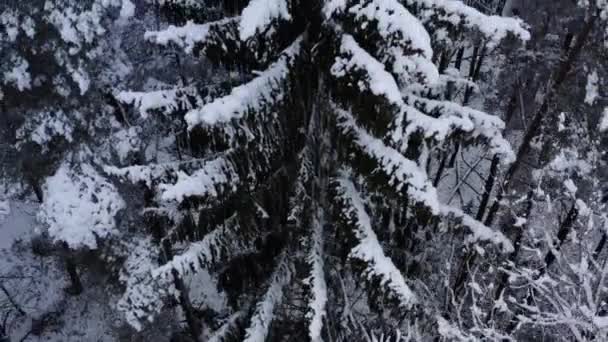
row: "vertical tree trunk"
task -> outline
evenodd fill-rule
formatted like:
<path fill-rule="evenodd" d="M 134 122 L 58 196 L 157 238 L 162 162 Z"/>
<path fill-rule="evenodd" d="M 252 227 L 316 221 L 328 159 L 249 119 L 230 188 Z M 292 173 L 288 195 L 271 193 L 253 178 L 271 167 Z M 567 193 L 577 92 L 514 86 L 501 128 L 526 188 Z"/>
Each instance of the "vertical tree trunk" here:
<path fill-rule="evenodd" d="M 576 201 L 574 201 L 564 220 L 560 226 L 557 236 L 558 241 L 554 249 L 559 250 L 563 244 L 566 238 L 569 234 L 578 216 L 578 210 L 576 206 Z M 544 259 L 544 267 L 541 269 L 540 274 L 543 275 L 556 259 L 556 257 L 550 249 Z"/>
<path fill-rule="evenodd" d="M 448 157 L 448 153 L 447 152 L 443 152 L 437 172 L 433 181 L 433 187 L 437 187 L 441 179 L 443 173 L 446 166 Z"/>
<path fill-rule="evenodd" d="M 66 289 L 66 292 L 70 294 L 75 296 L 81 294 L 83 289 L 73 256 L 71 255 L 72 253 L 67 244 L 68 243 L 63 243 L 63 248 L 65 267 L 71 282 L 70 287 Z"/>
<path fill-rule="evenodd" d="M 604 233 L 601 238 L 600 241 L 595 249 L 593 253 L 593 259 L 597 261 L 598 258 L 606 243 L 608 236 Z"/>
<path fill-rule="evenodd" d="M 471 62 L 469 73 L 469 78 L 472 82 L 476 82 L 479 78 L 481 69 L 485 56 L 487 49 L 485 42 L 481 48 L 481 50 L 477 45 L 475 49 L 476 49 L 474 53 L 474 57 Z M 472 87 L 466 87 L 463 101 L 463 105 L 467 105 L 469 102 L 474 90 Z"/>
<path fill-rule="evenodd" d="M 482 221 L 486 211 L 492 191 L 498 175 L 498 169 L 500 160 L 498 156 L 499 155 L 495 155 L 492 160 L 488 176 L 484 185 L 484 190 L 476 216 L 477 221 Z M 509 124 L 517 107 L 516 105 L 517 101 L 517 94 L 519 89 L 518 85 L 514 87 L 513 93 L 508 103 L 505 115 L 505 127 Z"/>
<path fill-rule="evenodd" d="M 32 188 L 34 192 L 39 203 L 43 203 L 43 191 L 39 181 L 32 176 L 28 176 L 30 177 L 27 177 L 27 182 Z"/>

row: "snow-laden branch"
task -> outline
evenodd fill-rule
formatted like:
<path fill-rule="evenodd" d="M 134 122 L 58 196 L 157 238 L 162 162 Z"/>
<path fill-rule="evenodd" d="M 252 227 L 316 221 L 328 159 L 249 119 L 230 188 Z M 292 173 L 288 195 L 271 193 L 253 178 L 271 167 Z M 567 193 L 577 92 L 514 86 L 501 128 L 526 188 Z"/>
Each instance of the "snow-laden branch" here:
<path fill-rule="evenodd" d="M 393 76 L 385 69 L 384 65 L 359 46 L 352 36 L 344 33 L 340 49 L 342 55 L 337 58 L 331 69 L 332 75 L 338 78 L 344 78 L 354 74 L 364 76 L 363 80 L 357 82 L 360 90 L 369 92 L 383 98 L 390 104 L 396 108 L 390 137 L 402 152 L 406 150 L 408 139 L 413 133 L 422 132 L 425 138 L 432 138 L 438 141 L 443 141 L 455 130 L 471 132 L 479 128 L 479 133 L 488 133 L 491 139 L 495 141 L 494 132 L 488 130 L 486 123 L 490 120 L 486 117 L 480 117 L 477 113 L 465 107 L 454 105 L 445 105 L 439 109 L 448 110 L 450 115 L 443 115 L 437 118 L 425 114 L 404 101 L 402 93 Z M 504 149 L 505 144 L 501 143 L 499 148 Z M 483 125 L 477 128 L 476 124 Z M 459 113 L 460 109 L 465 113 Z"/>
<path fill-rule="evenodd" d="M 238 331 L 238 325 L 244 318 L 243 316 L 245 315 L 243 311 L 237 311 L 236 313 L 232 314 L 220 328 L 213 332 L 213 333 L 206 342 L 223 342 L 229 339 L 228 337 L 236 335 L 236 333 L 234 333 Z"/>
<path fill-rule="evenodd" d="M 289 259 L 287 251 L 284 251 L 279 257 L 279 262 L 270 278 L 270 284 L 263 298 L 257 303 L 255 311 L 250 320 L 250 324 L 246 331 L 244 342 L 265 342 L 269 332 L 270 325 L 274 318 L 274 311 L 276 306 L 280 304 L 283 298 L 283 288 L 290 282 L 294 271 Z"/>
<path fill-rule="evenodd" d="M 172 275 L 173 269 L 182 277 L 191 274 L 196 273 L 203 268 L 227 259 L 228 257 L 246 253 L 251 250 L 250 241 L 245 241 L 246 237 L 242 236 L 243 231 L 236 217 L 232 216 L 222 225 L 218 227 L 206 235 L 201 241 L 190 243 L 187 249 L 179 255 L 174 256 L 172 260 L 152 271 L 153 278 L 160 278 L 169 279 Z"/>
<path fill-rule="evenodd" d="M 146 119 L 154 111 L 161 111 L 165 114 L 173 113 L 180 109 L 187 110 L 192 108 L 192 103 L 188 100 L 188 96 L 197 97 L 196 93 L 194 88 L 178 88 L 174 89 L 161 90 L 146 92 L 139 92 L 127 91 L 121 92 L 116 95 L 117 100 L 126 104 L 132 105 L 137 108 L 142 118 Z"/>
<path fill-rule="evenodd" d="M 284 96 L 285 87 L 277 87 L 273 85 L 284 81 L 287 77 L 290 71 L 292 65 L 299 54 L 302 40 L 301 36 L 289 47 L 284 51 L 277 61 L 273 63 L 270 67 L 250 82 L 233 89 L 230 95 L 218 99 L 199 108 L 191 110 L 186 114 L 185 118 L 190 129 L 200 124 L 212 125 L 229 122 L 234 119 L 240 119 L 249 111 L 260 112 L 264 106 L 280 102 Z"/>
<path fill-rule="evenodd" d="M 400 192 L 406 189 L 408 195 L 415 201 L 423 204 L 427 207 L 435 214 L 439 214 L 439 204 L 436 190 L 430 181 L 426 172 L 413 161 L 406 158 L 398 151 L 384 144 L 381 140 L 376 138 L 371 135 L 364 129 L 358 126 L 351 113 L 335 107 L 336 114 L 340 120 L 338 124 L 342 129 L 345 134 L 351 134 L 357 147 L 366 155 L 378 162 L 379 172 L 384 173 L 389 178 L 388 185 Z"/>
<path fill-rule="evenodd" d="M 159 188 L 161 192 L 161 199 L 167 201 L 175 200 L 181 202 L 186 198 L 195 196 L 200 197 L 208 197 L 206 196 L 216 197 L 219 195 L 218 188 L 227 186 L 234 191 L 239 178 L 233 165 L 224 158 L 221 157 L 205 163 L 203 167 L 190 175 L 180 171 L 177 174 L 177 181 L 173 184 L 161 184 Z"/>
<path fill-rule="evenodd" d="M 291 20 L 287 0 L 250 0 L 249 3 L 242 12 L 241 18 L 239 26 L 240 39 L 244 41 L 258 33 L 264 31 L 274 20 Z"/>
<path fill-rule="evenodd" d="M 149 187 L 156 185 L 160 192 L 160 199 L 167 201 L 174 201 L 181 202 L 188 197 L 217 197 L 221 190 L 235 190 L 240 179 L 234 166 L 224 155 L 208 160 L 195 160 L 184 162 L 178 162 L 117 168 L 109 165 L 103 169 L 106 173 L 126 179 L 133 183 L 143 182 Z M 194 169 L 197 170 L 189 174 L 183 169 Z"/>
<path fill-rule="evenodd" d="M 229 17 L 221 20 L 203 24 L 197 24 L 192 21 L 188 21 L 184 26 L 177 26 L 171 25 L 165 29 L 160 31 L 147 31 L 144 35 L 145 39 L 153 43 L 161 45 L 165 45 L 172 43 L 184 49 L 187 53 L 191 53 L 194 48 L 197 44 L 206 42 L 211 37 L 219 32 L 229 32 L 239 21 L 241 17 Z"/>
<path fill-rule="evenodd" d="M 462 225 L 469 229 L 472 235 L 466 238 L 465 243 L 473 243 L 481 241 L 484 242 L 489 242 L 500 246 L 504 253 L 509 253 L 513 251 L 514 247 L 510 239 L 500 232 L 493 230 L 477 220 L 476 220 L 459 209 L 445 205 L 440 206 L 441 215 L 448 217 L 453 217 L 461 221 Z"/>
<path fill-rule="evenodd" d="M 371 221 L 365 209 L 363 200 L 352 182 L 345 177 L 345 171 L 337 179 L 337 192 L 343 208 L 341 215 L 343 220 L 353 227 L 358 243 L 351 251 L 349 257 L 360 260 L 365 263 L 365 269 L 364 273 L 369 280 L 376 277 L 380 279 L 382 286 L 386 285 L 402 307 L 409 308 L 416 303 L 417 299 L 415 295 L 406 283 L 401 273 L 393 263 L 391 259 L 385 255 L 376 235 L 371 226 Z"/>
<path fill-rule="evenodd" d="M 354 16 L 355 21 L 366 23 L 355 27 L 364 31 L 366 27 L 374 23 L 375 30 L 382 38 L 383 43 L 379 47 L 379 52 L 385 56 L 379 57 L 383 63 L 390 63 L 391 71 L 403 82 L 409 82 L 414 74 L 421 74 L 428 83 L 434 83 L 439 75 L 437 69 L 431 60 L 433 56 L 430 36 L 421 22 L 396 0 L 375 0 L 361 4 L 357 4 L 349 8 L 347 13 Z M 382 47 L 388 44 L 388 48 Z"/>
<path fill-rule="evenodd" d="M 418 15 L 425 24 L 429 24 L 439 22 L 446 22 L 456 26 L 463 26 L 468 29 L 473 29 L 479 31 L 490 41 L 490 45 L 496 45 L 510 33 L 525 41 L 530 39 L 530 33 L 526 30 L 525 25 L 520 19 L 486 15 L 471 7 L 466 5 L 462 1 L 444 0 L 404 0 L 406 8 L 418 8 Z"/>
<path fill-rule="evenodd" d="M 44 187 L 44 196 L 45 200 L 41 207 L 39 215 L 40 220 L 48 225 L 48 231 L 51 237 L 56 241 L 66 242 L 72 249 L 87 247 L 91 249 L 97 249 L 97 238 L 105 238 L 117 232 L 115 218 L 117 213 L 127 205 L 119 194 L 115 187 L 97 172 L 94 167 L 84 162 L 76 169 L 64 162 L 53 176 L 48 178 Z"/>
<path fill-rule="evenodd" d="M 318 214 L 313 217 L 312 226 L 312 233 L 310 241 L 310 250 L 307 256 L 307 262 L 310 268 L 310 273 L 306 281 L 310 289 L 310 297 L 308 303 L 308 310 L 306 317 L 309 323 L 309 329 L 308 334 L 312 342 L 322 342 L 322 334 L 323 320 L 326 315 L 326 305 L 328 297 L 327 290 L 327 285 L 325 280 L 323 254 L 323 220 Z"/>
<path fill-rule="evenodd" d="M 441 113 L 439 120 L 453 118 L 460 119 L 468 122 L 462 125 L 463 130 L 467 131 L 471 138 L 482 137 L 488 141 L 490 150 L 494 154 L 500 156 L 502 162 L 506 164 L 513 162 L 516 158 L 510 144 L 502 135 L 505 125 L 501 119 L 481 111 L 452 102 L 427 99 L 411 95 L 406 97 L 406 102 L 410 102 L 411 105 L 425 112 L 434 112 Z M 472 126 L 471 130 L 464 129 Z"/>

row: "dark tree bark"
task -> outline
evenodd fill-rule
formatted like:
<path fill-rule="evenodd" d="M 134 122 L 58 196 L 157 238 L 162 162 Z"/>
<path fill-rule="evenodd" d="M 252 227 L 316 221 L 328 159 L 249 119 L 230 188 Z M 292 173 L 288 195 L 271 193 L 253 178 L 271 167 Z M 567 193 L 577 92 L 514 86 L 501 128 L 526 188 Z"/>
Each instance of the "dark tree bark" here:
<path fill-rule="evenodd" d="M 566 57 L 562 59 L 555 74 L 555 76 L 550 82 L 548 86 L 548 91 L 540 107 L 537 111 L 524 137 L 516 156 L 516 160 L 511 165 L 507 171 L 501 187 L 489 211 L 484 224 L 490 226 L 493 222 L 497 213 L 500 208 L 500 203 L 504 196 L 504 192 L 510 187 L 510 183 L 522 164 L 524 158 L 530 151 L 532 139 L 539 133 L 543 120 L 548 113 L 549 107 L 557 93 L 560 89 L 581 52 L 594 26 L 597 19 L 597 14 L 588 19 L 578 35 L 574 46 L 566 51 Z"/>
<path fill-rule="evenodd" d="M 572 205 L 566 216 L 564 220 L 561 224 L 557 236 L 557 244 L 555 245 L 555 249 L 558 250 L 560 249 L 575 223 L 578 216 L 578 210 L 576 206 L 576 200 Z M 556 259 L 556 257 L 550 249 L 544 259 L 544 267 L 540 270 L 542 276 L 546 271 L 552 264 Z"/>
<path fill-rule="evenodd" d="M 69 255 L 65 257 L 65 262 L 66 270 L 69 276 L 71 284 L 69 288 L 66 289 L 66 292 L 70 294 L 75 296 L 81 294 L 83 290 L 82 284 L 80 280 L 80 277 L 77 271 L 76 265 L 73 259 L 73 257 Z"/>

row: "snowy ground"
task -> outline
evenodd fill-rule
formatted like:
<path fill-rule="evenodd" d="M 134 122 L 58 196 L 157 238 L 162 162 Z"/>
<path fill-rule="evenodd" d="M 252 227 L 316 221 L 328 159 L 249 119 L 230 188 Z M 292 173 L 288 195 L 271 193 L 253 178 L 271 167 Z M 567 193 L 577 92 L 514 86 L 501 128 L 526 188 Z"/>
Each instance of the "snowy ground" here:
<path fill-rule="evenodd" d="M 32 238 L 36 236 L 38 204 L 33 202 L 11 201 L 0 201 L 0 342 L 4 330 L 11 341 L 46 341 L 50 342 L 85 341 L 105 342 L 116 341 L 131 341 L 135 338 L 132 329 L 127 327 L 121 314 L 117 313 L 116 306 L 120 291 L 113 294 L 107 293 L 108 279 L 100 276 L 92 266 L 78 265 L 84 288 L 84 292 L 75 297 L 66 294 L 64 290 L 69 284 L 62 260 L 55 255 L 40 256 L 32 252 Z M 194 305 L 201 308 L 207 307 L 217 312 L 226 311 L 226 299 L 224 294 L 217 292 L 215 281 L 206 271 L 187 280 Z M 168 330 L 162 325 L 153 324 L 137 335 L 143 342 L 154 336 L 154 341 L 167 341 L 171 338 L 166 334 Z M 5 328 L 1 325 L 5 317 L 8 317 Z M 42 326 L 40 333 L 36 333 L 36 325 Z M 166 318 L 165 323 L 175 318 Z M 178 317 L 180 312 L 174 312 Z"/>
<path fill-rule="evenodd" d="M 10 248 L 15 240 L 19 238 L 27 238 L 31 233 L 35 227 L 35 218 L 38 206 L 38 204 L 5 200 L 0 200 L 0 249 L 6 249 Z"/>
<path fill-rule="evenodd" d="M 31 239 L 34 235 L 37 223 L 36 216 L 39 205 L 35 203 L 14 201 L 0 201 L 0 326 L 6 317 L 6 326 L 0 328 L 0 338 L 4 329 L 12 341 L 115 341 L 116 339 L 108 334 L 109 329 L 105 326 L 111 313 L 109 312 L 108 299 L 91 287 L 81 295 L 78 301 L 70 301 L 63 290 L 67 285 L 62 265 L 56 257 L 45 257 L 34 255 L 31 248 Z M 36 326 L 41 326 L 42 330 L 37 334 Z"/>

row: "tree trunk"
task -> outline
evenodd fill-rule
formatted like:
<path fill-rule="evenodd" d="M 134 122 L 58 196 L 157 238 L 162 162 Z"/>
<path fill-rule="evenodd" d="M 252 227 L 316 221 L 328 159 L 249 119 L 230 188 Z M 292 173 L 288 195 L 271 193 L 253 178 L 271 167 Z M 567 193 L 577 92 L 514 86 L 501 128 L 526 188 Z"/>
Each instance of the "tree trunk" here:
<path fill-rule="evenodd" d="M 485 44 L 484 44 L 480 51 L 478 47 L 475 48 L 478 53 L 474 52 L 476 58 L 472 59 L 469 72 L 469 78 L 472 82 L 476 82 L 479 78 L 480 74 L 480 70 L 483 63 L 487 48 Z M 463 105 L 467 105 L 469 102 L 474 90 L 472 87 L 466 87 L 463 101 Z"/>
<path fill-rule="evenodd" d="M 584 45 L 598 17 L 593 15 L 585 24 L 578 36 L 575 45 L 567 51 L 566 56 L 560 63 L 554 78 L 548 85 L 548 92 L 543 101 L 525 135 L 516 156 L 516 160 L 511 165 L 506 172 L 505 177 L 485 220 L 483 225 L 491 226 L 500 207 L 500 203 L 504 197 L 505 191 L 509 189 L 511 181 L 521 165 L 525 156 L 527 155 L 531 147 L 530 143 L 537 134 L 540 129 L 543 119 L 547 113 L 551 102 L 560 88 L 581 52 Z M 468 278 L 468 271 L 475 260 L 475 256 L 474 252 L 469 252 L 465 257 L 454 285 L 455 292 L 461 289 Z"/>
<path fill-rule="evenodd" d="M 555 249 L 559 250 L 563 244 L 566 238 L 569 234 L 578 216 L 578 210 L 576 206 L 576 202 L 575 200 L 571 207 L 564 220 L 560 226 L 557 236 L 558 240 Z M 544 259 L 545 264 L 540 272 L 541 276 L 552 264 L 556 259 L 556 257 L 550 249 Z"/>
<path fill-rule="evenodd" d="M 600 241 L 595 249 L 593 253 L 593 259 L 597 261 L 598 258 L 606 243 L 608 236 L 604 233 L 601 238 Z"/>
<path fill-rule="evenodd" d="M 581 52 L 598 16 L 592 16 L 585 24 L 578 36 L 573 47 L 568 50 L 566 57 L 562 59 L 554 78 L 549 82 L 548 91 L 540 107 L 536 113 L 524 137 L 521 145 L 517 153 L 515 162 L 511 165 L 506 173 L 501 187 L 489 211 L 484 224 L 488 226 L 492 224 L 500 207 L 500 202 L 504 196 L 504 192 L 509 189 L 510 183 L 521 165 L 524 157 L 528 154 L 531 146 L 530 144 L 532 140 L 538 133 L 541 127 L 542 122 L 548 111 L 550 105 Z"/>
<path fill-rule="evenodd" d="M 34 192 L 39 203 L 43 203 L 43 193 L 42 188 L 39 181 L 32 176 L 28 177 L 27 178 L 27 182 L 32 188 Z"/>
<path fill-rule="evenodd" d="M 3 283 L 0 283 L 0 289 L 4 294 L 13 308 L 17 311 L 20 316 L 26 316 L 26 314 L 24 310 L 17 303 L 6 288 Z M 2 331 L 0 331 L 0 338 L 2 335 Z M 0 325 L 0 327 L 4 327 L 4 323 L 3 325 Z"/>
<path fill-rule="evenodd" d="M 489 201 L 496 179 L 498 175 L 498 169 L 500 160 L 497 154 L 493 157 L 488 177 L 484 185 L 484 192 L 482 196 L 476 217 L 477 221 L 482 221 L 485 214 Z M 516 105 L 517 101 L 517 93 L 519 89 L 519 85 L 515 85 L 512 96 L 508 103 L 505 115 L 505 127 L 509 124 L 517 107 Z"/>
<path fill-rule="evenodd" d="M 67 293 L 74 296 L 79 295 L 83 290 L 82 284 L 76 267 L 76 263 L 74 261 L 68 246 L 64 243 L 64 252 L 65 254 L 64 259 L 66 270 L 69 276 L 71 284 L 66 290 Z"/>

